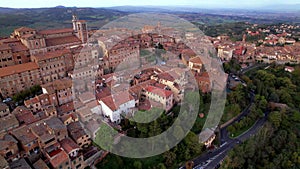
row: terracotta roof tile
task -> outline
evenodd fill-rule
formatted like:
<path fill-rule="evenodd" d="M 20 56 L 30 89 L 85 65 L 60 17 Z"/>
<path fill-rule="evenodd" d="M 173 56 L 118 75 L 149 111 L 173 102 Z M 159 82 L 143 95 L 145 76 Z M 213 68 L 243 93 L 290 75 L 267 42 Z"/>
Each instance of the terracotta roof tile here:
<path fill-rule="evenodd" d="M 133 96 L 131 96 L 131 94 L 127 92 L 121 92 L 114 94 L 101 99 L 102 102 L 107 105 L 110 109 L 114 111 L 118 109 L 120 105 L 121 105 L 131 100 L 134 100 Z"/>
<path fill-rule="evenodd" d="M 65 44 L 76 43 L 80 44 L 81 42 L 79 38 L 78 38 L 74 35 L 70 36 L 62 37 L 52 38 L 46 39 L 46 44 L 48 47 L 51 46 L 56 46 Z"/>
<path fill-rule="evenodd" d="M 191 62 L 197 64 L 203 64 L 200 57 L 199 56 L 195 56 L 197 57 L 190 58 L 189 62 Z"/>
<path fill-rule="evenodd" d="M 49 154 L 50 158 L 50 162 L 53 167 L 56 168 L 57 168 L 62 164 L 68 161 L 69 161 L 69 159 L 68 155 L 64 150 L 60 149 L 56 150 L 52 152 Z"/>
<path fill-rule="evenodd" d="M 11 50 L 12 48 L 7 44 L 0 44 L 0 51 Z"/>
<path fill-rule="evenodd" d="M 66 28 L 64 29 L 58 29 L 44 30 L 38 31 L 38 34 L 47 35 L 55 34 L 64 33 L 73 32 L 73 29 L 71 28 Z"/>
<path fill-rule="evenodd" d="M 162 89 L 157 87 L 151 86 L 149 86 L 145 88 L 145 90 L 151 93 L 158 95 L 162 97 L 167 98 L 173 94 L 171 91 Z"/>
<path fill-rule="evenodd" d="M 28 63 L 21 64 L 5 67 L 0 69 L 0 77 L 3 77 L 15 74 L 24 72 L 34 70 L 39 69 L 39 66 L 35 63 L 32 62 Z"/>
<path fill-rule="evenodd" d="M 41 53 L 33 55 L 34 59 L 38 60 L 36 61 L 41 61 L 49 59 L 54 58 L 60 57 L 66 54 L 70 54 L 71 53 L 70 50 L 66 49 L 62 49 L 64 50 L 59 50 L 43 53 Z"/>
<path fill-rule="evenodd" d="M 73 140 L 69 138 L 64 138 L 66 139 L 63 139 L 60 143 L 62 147 L 68 154 L 72 152 L 72 151 L 80 148 Z"/>
<path fill-rule="evenodd" d="M 72 80 L 70 79 L 58 79 L 60 80 L 56 80 L 52 82 L 42 85 L 41 87 L 47 90 L 48 94 L 52 94 L 56 92 L 54 91 L 68 89 L 68 88 L 72 88 Z"/>

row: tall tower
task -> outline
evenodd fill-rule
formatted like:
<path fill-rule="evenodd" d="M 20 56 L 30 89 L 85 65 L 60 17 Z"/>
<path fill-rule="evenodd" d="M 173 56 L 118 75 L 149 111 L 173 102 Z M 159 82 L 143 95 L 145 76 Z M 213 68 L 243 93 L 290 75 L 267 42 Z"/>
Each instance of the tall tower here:
<path fill-rule="evenodd" d="M 73 14 L 72 16 L 73 20 L 72 18 L 73 28 L 74 32 L 77 32 L 77 22 L 78 20 L 77 15 Z"/>
<path fill-rule="evenodd" d="M 246 42 L 246 38 L 247 38 L 246 34 L 243 34 L 242 42 L 243 40 L 244 44 Z"/>
<path fill-rule="evenodd" d="M 82 20 L 78 20 L 78 17 L 74 14 L 73 13 L 73 18 L 72 20 L 73 24 L 73 28 L 74 32 L 78 38 L 83 42 L 81 43 L 86 43 L 88 38 L 88 34 L 87 25 L 86 21 Z"/>
<path fill-rule="evenodd" d="M 77 26 L 77 37 L 83 42 L 81 43 L 86 43 L 88 38 L 88 34 L 87 25 L 86 21 L 82 20 L 79 20 L 76 22 Z"/>

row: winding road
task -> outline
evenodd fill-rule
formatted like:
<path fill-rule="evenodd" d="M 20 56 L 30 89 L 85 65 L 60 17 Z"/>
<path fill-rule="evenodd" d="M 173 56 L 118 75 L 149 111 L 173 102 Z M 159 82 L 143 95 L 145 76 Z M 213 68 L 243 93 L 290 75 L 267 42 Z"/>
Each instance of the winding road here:
<path fill-rule="evenodd" d="M 194 169 L 211 169 L 218 168 L 223 160 L 226 156 L 228 152 L 234 148 L 237 145 L 245 141 L 257 133 L 263 126 L 267 120 L 268 114 L 268 112 L 265 112 L 263 117 L 257 120 L 255 124 L 249 129 L 245 132 L 237 137 L 233 139 L 230 138 L 228 134 L 227 127 L 231 125 L 245 117 L 250 111 L 251 106 L 254 104 L 254 100 L 255 94 L 252 92 L 248 93 L 251 95 L 250 99 L 250 103 L 238 116 L 235 120 L 225 126 L 224 126 L 219 130 L 220 132 L 220 136 L 221 146 L 218 148 L 210 152 L 203 154 L 200 156 L 192 160 L 194 163 Z M 259 66 L 253 66 L 250 68 L 243 70 L 242 73 L 243 74 L 248 71 L 254 68 L 261 66 L 262 65 L 257 65 Z M 179 169 L 185 169 L 185 166 L 183 166 Z"/>

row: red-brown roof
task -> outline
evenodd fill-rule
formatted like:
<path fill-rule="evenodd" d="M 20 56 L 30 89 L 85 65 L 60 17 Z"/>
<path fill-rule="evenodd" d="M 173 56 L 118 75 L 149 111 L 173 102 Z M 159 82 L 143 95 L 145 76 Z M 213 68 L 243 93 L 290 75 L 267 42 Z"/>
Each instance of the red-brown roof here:
<path fill-rule="evenodd" d="M 167 98 L 173 94 L 171 91 L 162 89 L 157 87 L 151 86 L 149 86 L 145 88 L 145 90 L 151 93 L 158 95 L 162 97 Z"/>
<path fill-rule="evenodd" d="M 192 58 L 188 61 L 196 64 L 203 64 L 200 57 L 198 56 Z"/>
<path fill-rule="evenodd" d="M 63 139 L 60 143 L 62 147 L 68 154 L 72 152 L 72 151 L 80 148 L 73 140 L 69 138 L 64 138 L 66 139 Z"/>
<path fill-rule="evenodd" d="M 7 44 L 1 44 L 0 47 L 0 51 L 9 50 L 11 50 L 11 47 Z"/>
<path fill-rule="evenodd" d="M 41 53 L 33 55 L 33 56 L 37 61 L 41 61 L 49 59 L 63 56 L 65 54 L 69 54 L 70 52 L 70 50 L 68 49 L 62 49 L 64 50 L 59 50 L 43 53 Z"/>
<path fill-rule="evenodd" d="M 9 45 L 12 49 L 13 52 L 17 52 L 29 50 L 27 47 L 20 42 L 15 42 L 17 43 L 9 44 Z"/>
<path fill-rule="evenodd" d="M 106 105 L 112 110 L 114 111 L 118 109 L 120 105 L 121 105 L 131 100 L 134 100 L 133 96 L 131 96 L 131 94 L 127 92 L 121 92 L 117 93 L 113 95 L 111 95 L 101 99 L 102 102 Z"/>
<path fill-rule="evenodd" d="M 172 77 L 169 73 L 165 72 L 159 74 L 156 76 L 160 79 L 162 79 L 173 82 L 175 80 L 174 77 Z"/>
<path fill-rule="evenodd" d="M 28 63 L 21 64 L 5 67 L 0 69 L 0 77 L 3 77 L 15 74 L 24 72 L 33 70 L 38 69 L 39 69 L 39 66 L 35 63 L 32 62 Z"/>
<path fill-rule="evenodd" d="M 56 34 L 63 33 L 73 32 L 73 29 L 71 28 L 65 28 L 63 29 L 58 29 L 44 30 L 39 31 L 38 33 L 44 35 Z"/>
<path fill-rule="evenodd" d="M 57 149 L 59 150 L 56 150 L 50 153 L 49 155 L 51 159 L 50 160 L 51 165 L 55 168 L 57 168 L 63 163 L 67 162 L 69 160 L 68 155 L 66 152 L 61 149 Z"/>
<path fill-rule="evenodd" d="M 62 37 L 52 38 L 46 39 L 46 46 L 56 46 L 66 44 L 76 43 L 80 44 L 81 42 L 81 40 L 74 35 L 70 36 Z"/>

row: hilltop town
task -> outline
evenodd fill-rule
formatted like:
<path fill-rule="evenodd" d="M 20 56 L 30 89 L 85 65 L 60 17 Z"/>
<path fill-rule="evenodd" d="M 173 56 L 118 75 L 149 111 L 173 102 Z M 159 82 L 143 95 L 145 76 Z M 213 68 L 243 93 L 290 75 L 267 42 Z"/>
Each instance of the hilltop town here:
<path fill-rule="evenodd" d="M 160 25 L 145 25 L 137 36 L 132 30 L 125 29 L 110 29 L 97 32 L 89 31 L 87 22 L 79 19 L 73 14 L 73 28 L 45 30 L 37 30 L 33 28 L 23 27 L 15 29 L 8 38 L 0 38 L 0 92 L 1 96 L 0 111 L 0 168 L 13 168 L 20 166 L 27 168 L 84 168 L 92 165 L 97 161 L 102 159 L 107 153 L 92 143 L 96 137 L 101 123 L 106 123 L 117 129 L 122 129 L 121 124 L 125 117 L 132 117 L 138 111 L 149 111 L 154 107 L 158 108 L 167 114 L 172 113 L 172 109 L 182 101 L 186 90 L 194 91 L 199 89 L 203 93 L 209 93 L 219 84 L 212 79 L 212 72 L 206 64 L 204 56 L 199 55 L 193 51 L 201 42 L 209 43 L 216 51 L 217 60 L 226 63 L 234 59 L 245 69 L 257 63 L 300 64 L 300 43 L 294 39 L 294 30 L 300 26 L 284 25 L 262 29 L 255 25 L 244 31 L 244 35 L 241 41 L 232 41 L 229 36 L 225 35 L 214 37 L 205 36 L 202 40 L 194 34 L 179 35 L 195 43 L 191 48 L 175 38 L 165 34 L 176 34 L 176 30 Z M 212 128 L 207 128 L 200 142 L 206 147 L 210 147 L 216 136 Z M 125 39 L 117 35 L 116 31 L 129 36 Z M 187 81 L 189 74 L 193 77 L 191 81 Z M 293 67 L 286 67 L 288 71 L 293 71 Z M 249 38 L 258 38 L 249 43 Z M 123 130 L 120 135 L 127 134 Z M 226 83 L 226 79 L 219 83 Z"/>

